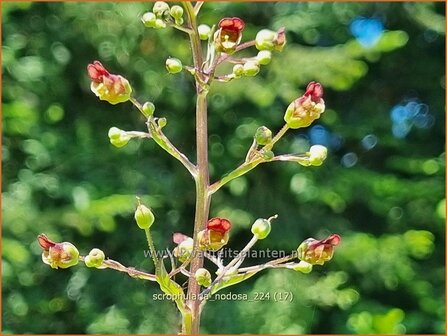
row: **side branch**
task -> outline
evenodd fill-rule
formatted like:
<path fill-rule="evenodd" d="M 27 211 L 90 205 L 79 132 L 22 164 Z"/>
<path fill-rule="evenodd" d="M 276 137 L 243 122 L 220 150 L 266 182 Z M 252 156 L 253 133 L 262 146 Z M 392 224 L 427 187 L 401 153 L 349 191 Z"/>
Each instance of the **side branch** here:
<path fill-rule="evenodd" d="M 100 268 L 101 269 L 105 269 L 107 268 L 115 270 L 120 272 L 127 273 L 130 277 L 145 280 L 152 281 L 156 281 L 156 279 L 155 275 L 141 271 L 135 269 L 135 268 L 131 267 L 127 267 L 116 261 L 111 259 L 107 259 L 109 260 L 104 260 Z M 80 260 L 84 262 L 85 257 L 84 256 L 80 256 Z"/>

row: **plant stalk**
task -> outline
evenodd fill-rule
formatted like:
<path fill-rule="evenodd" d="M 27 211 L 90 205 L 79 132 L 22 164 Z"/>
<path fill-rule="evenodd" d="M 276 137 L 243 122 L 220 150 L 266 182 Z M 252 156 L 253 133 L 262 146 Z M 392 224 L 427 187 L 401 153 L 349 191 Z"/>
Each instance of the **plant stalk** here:
<path fill-rule="evenodd" d="M 193 274 L 203 265 L 203 254 L 199 253 L 198 246 L 198 233 L 204 229 L 209 216 L 210 196 L 208 192 L 209 182 L 208 157 L 208 140 L 207 117 L 207 97 L 208 89 L 204 83 L 196 78 L 196 91 L 197 95 L 196 108 L 196 133 L 197 175 L 195 179 L 196 187 L 196 203 L 194 227 L 194 232 L 193 236 L 194 244 L 190 269 L 190 273 Z M 198 334 L 200 323 L 200 286 L 192 275 L 188 283 L 187 299 L 186 304 L 189 309 L 190 317 L 183 314 L 182 329 L 182 333 L 193 334 Z M 201 44 L 197 29 L 196 12 L 190 2 L 182 2 L 188 16 L 191 30 L 190 37 L 194 67 L 200 72 L 203 64 L 203 58 Z"/>

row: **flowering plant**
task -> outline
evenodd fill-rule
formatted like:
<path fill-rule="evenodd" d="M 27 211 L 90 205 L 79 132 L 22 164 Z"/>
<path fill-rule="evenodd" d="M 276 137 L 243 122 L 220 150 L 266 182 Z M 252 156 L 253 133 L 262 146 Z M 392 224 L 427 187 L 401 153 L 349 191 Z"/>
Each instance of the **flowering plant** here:
<path fill-rule="evenodd" d="M 119 148 L 125 146 L 134 138 L 152 139 L 165 151 L 180 162 L 194 178 L 196 189 L 196 209 L 193 229 L 191 234 L 175 233 L 172 240 L 178 245 L 169 256 L 171 269 L 166 269 L 164 257 L 159 256 L 152 238 L 152 230 L 156 229 L 156 219 L 150 207 L 141 203 L 138 197 L 134 216 L 137 226 L 145 232 L 155 270 L 154 274 L 127 267 L 112 259 L 108 259 L 100 249 L 94 248 L 85 256 L 80 255 L 76 247 L 70 242 L 55 243 L 43 234 L 38 236 L 44 262 L 55 268 L 67 268 L 82 262 L 88 267 L 103 269 L 109 268 L 125 273 L 134 278 L 158 283 L 161 290 L 172 298 L 182 315 L 182 334 L 195 334 L 199 332 L 201 313 L 210 296 L 224 288 L 241 282 L 267 268 L 285 268 L 308 274 L 314 265 L 321 265 L 332 258 L 335 246 L 340 243 L 340 236 L 334 234 L 323 240 L 307 239 L 291 255 L 262 264 L 248 267 L 241 267 L 247 254 L 257 241 L 267 238 L 272 229 L 272 222 L 278 215 L 256 219 L 251 228 L 252 238 L 234 259 L 225 265 L 221 257 L 212 253 L 220 250 L 230 242 L 231 222 L 225 218 L 210 218 L 209 208 L 212 196 L 227 183 L 245 174 L 262 163 L 277 161 L 295 162 L 303 166 L 320 166 L 326 158 L 328 149 L 317 144 L 304 153 L 276 155 L 273 151 L 275 145 L 289 130 L 310 126 L 325 110 L 322 84 L 314 82 L 309 83 L 303 95 L 290 104 L 284 114 L 285 125 L 275 134 L 263 125 L 253 135 L 253 140 L 243 163 L 214 183 L 210 183 L 208 165 L 207 96 L 213 82 L 229 82 L 244 76 L 256 76 L 261 70 L 261 66 L 270 63 L 273 52 L 281 52 L 286 44 L 286 35 L 284 27 L 276 31 L 265 29 L 258 32 L 254 40 L 242 42 L 242 33 L 246 24 L 238 17 L 224 18 L 211 27 L 197 22 L 197 17 L 204 2 L 183 2 L 182 6 L 172 5 L 159 1 L 154 4 L 153 9 L 142 16 L 142 22 L 147 27 L 158 29 L 172 27 L 186 33 L 190 38 L 193 61 L 193 65 L 184 65 L 178 58 L 167 58 L 166 69 L 171 75 L 184 71 L 194 78 L 196 89 L 196 145 L 197 163 L 193 162 L 174 145 L 162 131 L 168 122 L 165 118 L 156 116 L 154 102 L 141 103 L 132 95 L 133 91 L 130 82 L 122 76 L 111 73 L 97 60 L 87 66 L 87 73 L 91 81 L 91 89 L 99 99 L 114 104 L 131 102 L 146 119 L 147 132 L 125 131 L 112 126 L 108 133 L 111 144 Z M 225 63 L 234 63 L 232 71 L 224 75 L 217 75 L 215 70 Z M 252 57 L 237 57 L 238 51 L 254 47 L 259 51 Z M 174 278 L 179 273 L 188 278 L 187 293 Z M 202 266 L 205 257 L 217 267 L 214 278 L 210 271 Z M 207 41 L 207 53 L 203 53 L 202 40 Z"/>

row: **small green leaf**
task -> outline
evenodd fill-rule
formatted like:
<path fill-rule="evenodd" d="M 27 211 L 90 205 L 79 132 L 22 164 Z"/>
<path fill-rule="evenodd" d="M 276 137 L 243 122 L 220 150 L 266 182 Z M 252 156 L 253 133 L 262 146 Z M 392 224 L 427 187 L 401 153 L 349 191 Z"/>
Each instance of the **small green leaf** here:
<path fill-rule="evenodd" d="M 184 299 L 184 294 L 183 290 L 180 285 L 179 285 L 169 277 L 169 275 L 166 270 L 162 260 L 160 260 L 156 268 L 156 273 L 155 271 L 156 280 L 160 286 L 160 289 L 166 294 L 172 296 L 178 308 L 182 313 L 186 312 L 187 308 Z"/>

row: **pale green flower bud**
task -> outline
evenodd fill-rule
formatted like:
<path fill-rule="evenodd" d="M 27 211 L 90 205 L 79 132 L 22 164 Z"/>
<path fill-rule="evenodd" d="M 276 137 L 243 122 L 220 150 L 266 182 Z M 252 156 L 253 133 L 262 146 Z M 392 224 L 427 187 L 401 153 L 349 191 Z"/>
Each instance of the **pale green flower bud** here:
<path fill-rule="evenodd" d="M 153 28 L 155 27 L 156 19 L 157 19 L 155 14 L 151 12 L 145 12 L 147 13 L 143 14 L 142 19 L 141 19 L 144 25 L 149 28 Z"/>
<path fill-rule="evenodd" d="M 235 65 L 234 65 L 233 69 L 233 73 L 236 78 L 240 78 L 244 73 L 244 66 L 241 64 L 237 64 Z"/>
<path fill-rule="evenodd" d="M 183 68 L 182 63 L 179 59 L 175 58 L 168 58 L 166 61 L 166 68 L 169 73 L 174 74 L 181 72 Z"/>
<path fill-rule="evenodd" d="M 84 262 L 87 267 L 96 268 L 100 267 L 105 259 L 105 255 L 103 251 L 97 248 L 93 248 L 89 253 L 86 257 L 85 256 Z"/>
<path fill-rule="evenodd" d="M 321 145 L 313 145 L 309 150 L 309 163 L 314 166 L 320 166 L 326 158 L 327 156 L 327 152 L 328 152 L 326 147 Z"/>
<path fill-rule="evenodd" d="M 145 102 L 143 106 L 142 105 L 142 110 L 145 116 L 148 117 L 152 116 L 155 110 L 155 105 L 151 102 Z"/>
<path fill-rule="evenodd" d="M 261 151 L 262 157 L 265 160 L 269 160 L 273 159 L 275 155 L 274 155 L 273 151 L 269 150 L 267 151 Z"/>
<path fill-rule="evenodd" d="M 270 63 L 271 61 L 272 55 L 270 51 L 266 50 L 263 50 L 259 51 L 256 57 L 257 60 L 259 64 L 264 65 L 266 65 Z"/>
<path fill-rule="evenodd" d="M 178 245 L 173 251 L 174 256 L 178 258 L 180 262 L 185 262 L 190 256 L 193 250 L 193 248 L 194 242 L 192 238 L 187 238 L 179 244 Z"/>
<path fill-rule="evenodd" d="M 273 50 L 275 45 L 274 42 L 275 41 L 277 37 L 277 33 L 271 30 L 267 29 L 263 29 L 258 32 L 255 39 L 255 44 L 257 49 L 260 50 Z"/>
<path fill-rule="evenodd" d="M 150 209 L 144 205 L 140 204 L 139 204 L 135 212 L 134 217 L 139 228 L 142 229 L 149 229 L 152 225 L 153 224 L 155 219 L 154 215 Z"/>
<path fill-rule="evenodd" d="M 259 63 L 254 61 L 248 61 L 243 65 L 244 75 L 247 76 L 255 76 L 259 73 L 260 69 Z"/>
<path fill-rule="evenodd" d="M 177 20 L 182 18 L 184 12 L 183 8 L 177 5 L 173 5 L 170 10 L 170 14 L 173 18 Z"/>
<path fill-rule="evenodd" d="M 118 148 L 124 147 L 129 142 L 131 138 L 126 132 L 115 127 L 111 127 L 113 128 L 110 128 L 108 134 L 110 142 L 112 145 Z"/>
<path fill-rule="evenodd" d="M 301 272 L 306 274 L 311 272 L 313 265 L 304 261 L 300 261 L 299 263 L 295 263 L 287 267 L 296 271 Z"/>
<path fill-rule="evenodd" d="M 158 120 L 157 118 L 157 123 L 160 128 L 162 128 L 166 126 L 167 124 L 167 119 L 165 118 L 159 118 Z"/>
<path fill-rule="evenodd" d="M 272 139 L 272 134 L 271 130 L 264 126 L 262 126 L 257 129 L 257 130 L 254 137 L 258 145 L 265 145 L 271 141 Z"/>
<path fill-rule="evenodd" d="M 211 285 L 212 281 L 210 272 L 207 269 L 203 268 L 199 268 L 196 272 L 194 276 L 198 284 L 205 287 L 209 287 Z"/>
<path fill-rule="evenodd" d="M 211 30 L 211 29 L 208 25 L 204 24 L 202 24 L 198 26 L 198 30 L 199 36 L 201 40 L 208 40 L 210 36 Z"/>
<path fill-rule="evenodd" d="M 277 33 L 268 29 L 264 29 L 258 32 L 255 39 L 255 45 L 258 50 L 267 50 L 271 51 L 273 50 L 282 51 L 282 50 L 286 43 L 286 39 L 285 32 L 284 28 L 280 28 Z"/>
<path fill-rule="evenodd" d="M 167 28 L 166 27 L 167 25 L 166 24 L 162 19 L 156 19 L 154 26 L 154 28 L 159 29 Z"/>
<path fill-rule="evenodd" d="M 269 234 L 271 230 L 271 226 L 270 222 L 266 219 L 258 218 L 253 224 L 251 228 L 251 231 L 255 237 L 256 236 L 259 240 L 265 239 Z"/>
<path fill-rule="evenodd" d="M 164 12 L 168 12 L 170 8 L 168 4 L 166 2 L 160 1 L 158 1 L 154 4 L 152 12 L 158 17 L 161 17 L 166 13 Z"/>

